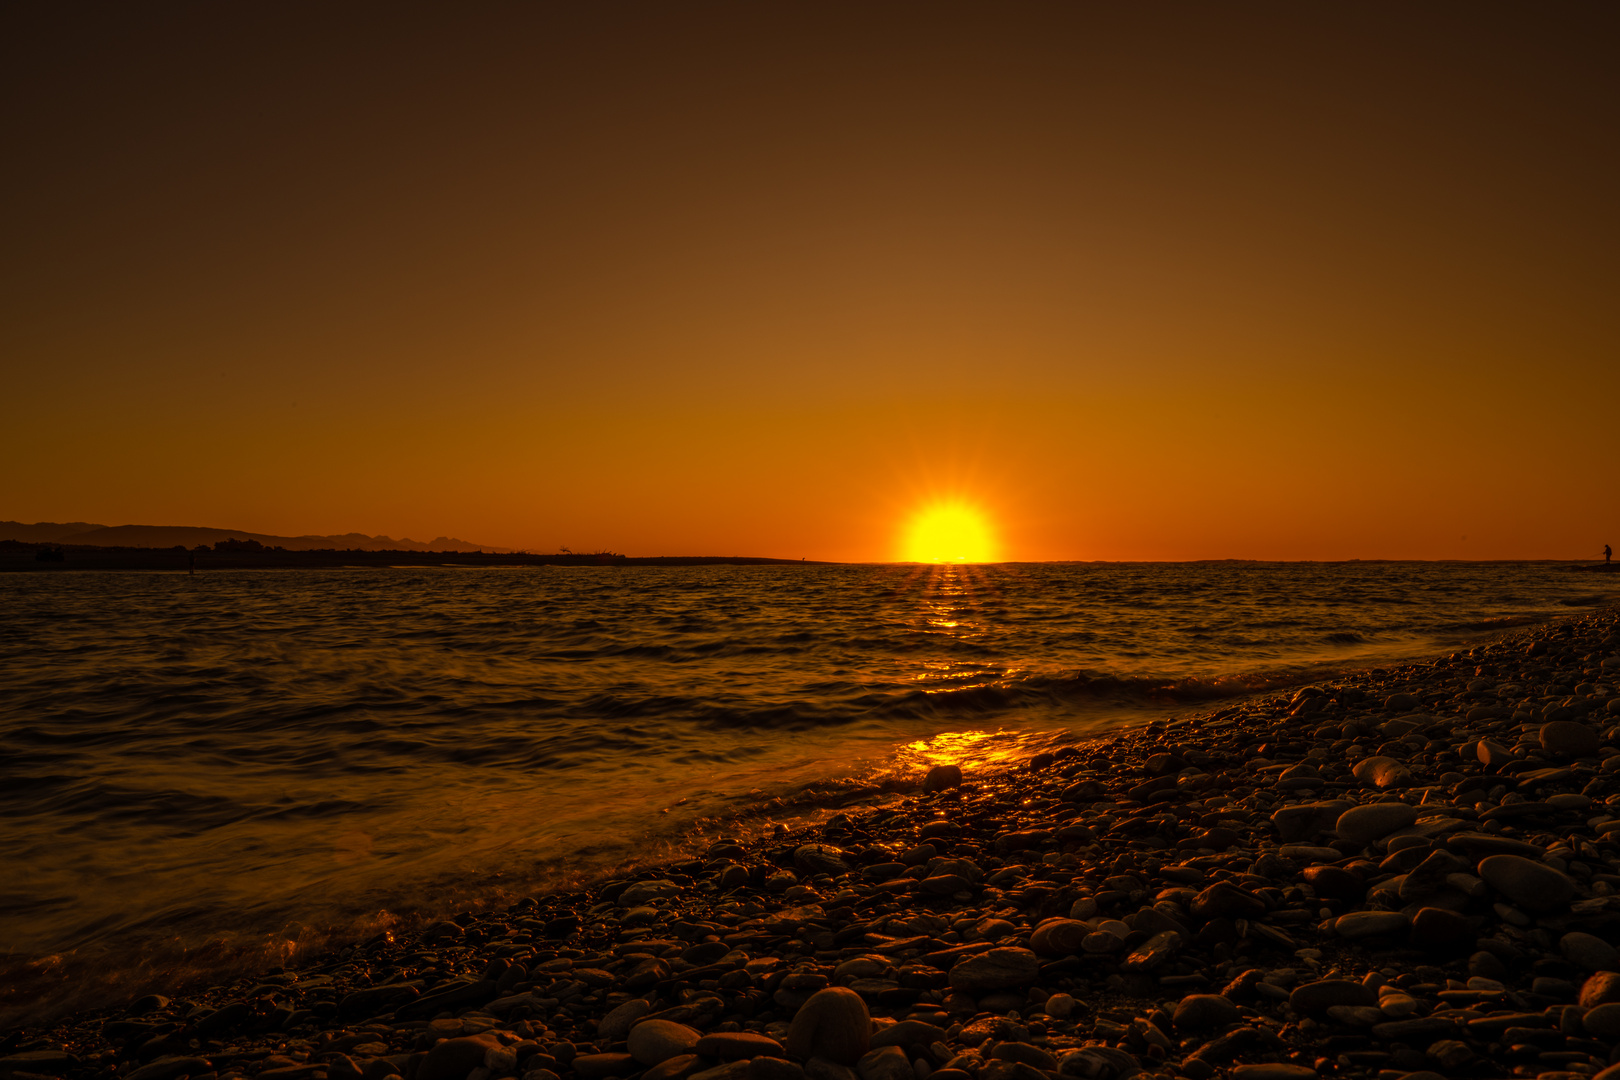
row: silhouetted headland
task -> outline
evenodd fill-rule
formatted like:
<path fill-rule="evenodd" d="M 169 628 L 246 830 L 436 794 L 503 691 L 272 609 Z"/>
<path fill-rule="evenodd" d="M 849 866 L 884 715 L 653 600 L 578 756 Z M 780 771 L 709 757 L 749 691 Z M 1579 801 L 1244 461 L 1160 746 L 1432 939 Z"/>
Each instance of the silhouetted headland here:
<path fill-rule="evenodd" d="M 0 540 L 0 571 L 142 570 L 187 572 L 194 566 L 198 572 L 214 570 L 367 567 L 601 567 L 739 565 L 828 565 L 811 560 L 734 556 L 667 556 L 635 557 L 611 552 L 539 554 L 503 551 L 437 551 L 330 549 L 296 550 L 265 546 L 254 540 L 231 540 L 194 548 L 115 547 Z"/>

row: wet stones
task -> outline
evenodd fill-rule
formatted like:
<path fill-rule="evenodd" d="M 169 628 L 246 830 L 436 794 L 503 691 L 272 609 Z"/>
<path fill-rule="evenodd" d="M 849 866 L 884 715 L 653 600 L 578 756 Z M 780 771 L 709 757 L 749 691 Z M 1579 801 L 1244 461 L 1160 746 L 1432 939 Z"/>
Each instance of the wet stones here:
<path fill-rule="evenodd" d="M 1033 951 L 1015 947 L 1001 947 L 959 960 L 949 971 L 949 984 L 952 989 L 975 995 L 988 992 L 1032 985 L 1039 973 L 1039 960 Z"/>
<path fill-rule="evenodd" d="M 1531 669 L 1493 645 L 1443 662 L 1369 674 L 1369 682 L 1247 704 L 1054 755 L 1040 768 L 987 767 L 968 784 L 904 793 L 756 841 L 722 838 L 688 861 L 564 896 L 522 901 L 507 912 L 457 914 L 452 930 L 323 959 L 321 968 L 151 1006 L 152 1017 L 95 1017 L 77 1037 L 50 1040 L 80 1054 L 79 1066 L 0 1065 L 0 1073 L 163 1080 L 214 1073 L 225 1080 L 437 1080 L 609 1080 L 1116 1080 L 1146 1074 L 1190 1080 L 1309 1077 L 1313 1061 L 1333 1076 L 1401 1075 L 1591 1077 L 1607 1062 L 1620 1029 L 1620 756 L 1606 769 L 1561 723 L 1603 732 L 1620 671 L 1595 671 L 1596 645 L 1551 633 L 1552 649 Z M 1397 762 L 1418 789 L 1369 787 L 1351 766 L 1368 755 Z M 1142 806 L 1126 801 L 1149 773 L 1163 777 Z M 1407 687 L 1413 700 L 1380 714 L 1375 703 Z M 1291 802 L 1316 788 L 1353 797 Z"/>
<path fill-rule="evenodd" d="M 633 882 L 621 893 L 615 901 L 619 907 L 626 909 L 639 907 L 656 898 L 671 895 L 679 891 L 679 887 L 674 882 L 667 879 Z"/>
<path fill-rule="evenodd" d="M 843 857 L 844 853 L 840 848 L 831 845 L 813 843 L 800 846 L 793 851 L 793 861 L 798 868 L 805 873 L 813 875 L 825 874 L 835 876 L 848 872 L 849 868 Z"/>
<path fill-rule="evenodd" d="M 932 767 L 926 775 L 923 784 L 923 791 L 931 793 L 940 792 L 951 788 L 960 787 L 964 776 L 959 766 L 952 764 L 943 764 Z"/>
<path fill-rule="evenodd" d="M 1566 909 L 1575 894 L 1573 882 L 1563 874 L 1549 866 L 1517 855 L 1492 855 L 1482 860 L 1478 867 L 1479 876 L 1496 891 L 1520 906 L 1532 911 L 1548 912 Z"/>
<path fill-rule="evenodd" d="M 846 988 L 831 987 L 815 992 L 796 1012 L 790 1025 L 785 1045 L 790 1056 L 802 1060 L 813 1057 L 820 1057 L 845 1066 L 855 1065 L 869 1049 L 871 1020 L 867 1005 L 860 995 Z"/>
<path fill-rule="evenodd" d="M 1416 807 L 1400 802 L 1362 804 L 1347 810 L 1335 821 L 1334 832 L 1340 839 L 1362 845 L 1367 845 L 1392 833 L 1415 823 L 1417 819 Z"/>

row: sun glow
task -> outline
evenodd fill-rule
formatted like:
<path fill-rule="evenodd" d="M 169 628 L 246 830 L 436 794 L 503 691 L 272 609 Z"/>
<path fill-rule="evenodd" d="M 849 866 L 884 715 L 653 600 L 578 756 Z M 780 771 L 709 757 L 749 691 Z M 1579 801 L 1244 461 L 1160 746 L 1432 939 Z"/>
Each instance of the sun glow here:
<path fill-rule="evenodd" d="M 918 512 L 907 528 L 901 556 L 903 561 L 924 562 L 989 562 L 997 559 L 992 531 L 984 516 L 977 508 L 956 502 L 934 504 Z"/>

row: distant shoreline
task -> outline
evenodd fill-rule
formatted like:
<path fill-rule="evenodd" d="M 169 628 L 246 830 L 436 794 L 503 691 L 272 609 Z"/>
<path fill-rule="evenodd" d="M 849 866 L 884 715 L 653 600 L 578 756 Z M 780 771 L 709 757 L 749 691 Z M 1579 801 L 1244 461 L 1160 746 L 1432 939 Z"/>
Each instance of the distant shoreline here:
<path fill-rule="evenodd" d="M 836 561 L 744 556 L 627 556 L 614 553 L 540 553 L 497 551 L 442 551 L 335 549 L 290 550 L 275 548 L 229 550 L 78 545 L 0 539 L 0 572 L 97 570 L 188 571 L 194 553 L 196 570 L 460 567 L 485 568 L 516 567 L 652 567 L 784 565 L 813 566 L 866 565 Z M 1385 559 L 1309 560 L 1208 559 L 1169 561 L 1179 565 L 1284 565 L 1288 564 L 1351 565 L 1423 563 L 1558 565 L 1570 571 L 1620 574 L 1620 563 L 1606 564 L 1589 560 L 1538 559 L 1460 560 Z M 1165 561 L 1075 560 L 1007 560 L 1006 564 L 1127 566 L 1132 565 L 1162 565 Z M 61 552 L 61 560 L 41 561 L 40 551 Z M 897 563 L 901 565 L 980 565 L 960 564 Z"/>
<path fill-rule="evenodd" d="M 723 556 L 674 556 L 632 557 L 614 554 L 572 553 L 542 554 L 502 552 L 432 552 L 389 550 L 204 550 L 195 552 L 176 548 L 127 548 L 0 541 L 0 571 L 64 572 L 78 570 L 188 571 L 194 554 L 198 572 L 222 570 L 369 567 L 535 567 L 759 565 L 834 565 L 824 562 L 763 557 Z M 62 552 L 60 561 L 40 561 L 40 550 Z"/>

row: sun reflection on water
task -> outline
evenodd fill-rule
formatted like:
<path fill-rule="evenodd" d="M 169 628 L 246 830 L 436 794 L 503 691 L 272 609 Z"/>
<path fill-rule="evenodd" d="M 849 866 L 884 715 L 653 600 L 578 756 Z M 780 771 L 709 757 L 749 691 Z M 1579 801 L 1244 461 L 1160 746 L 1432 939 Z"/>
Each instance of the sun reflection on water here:
<path fill-rule="evenodd" d="M 984 767 L 1013 760 L 1026 755 L 1023 737 L 1004 731 L 980 731 L 943 732 L 928 739 L 914 741 L 902 747 L 897 754 L 898 763 L 903 767 L 924 768 L 942 764 L 955 764 L 967 769 Z"/>

